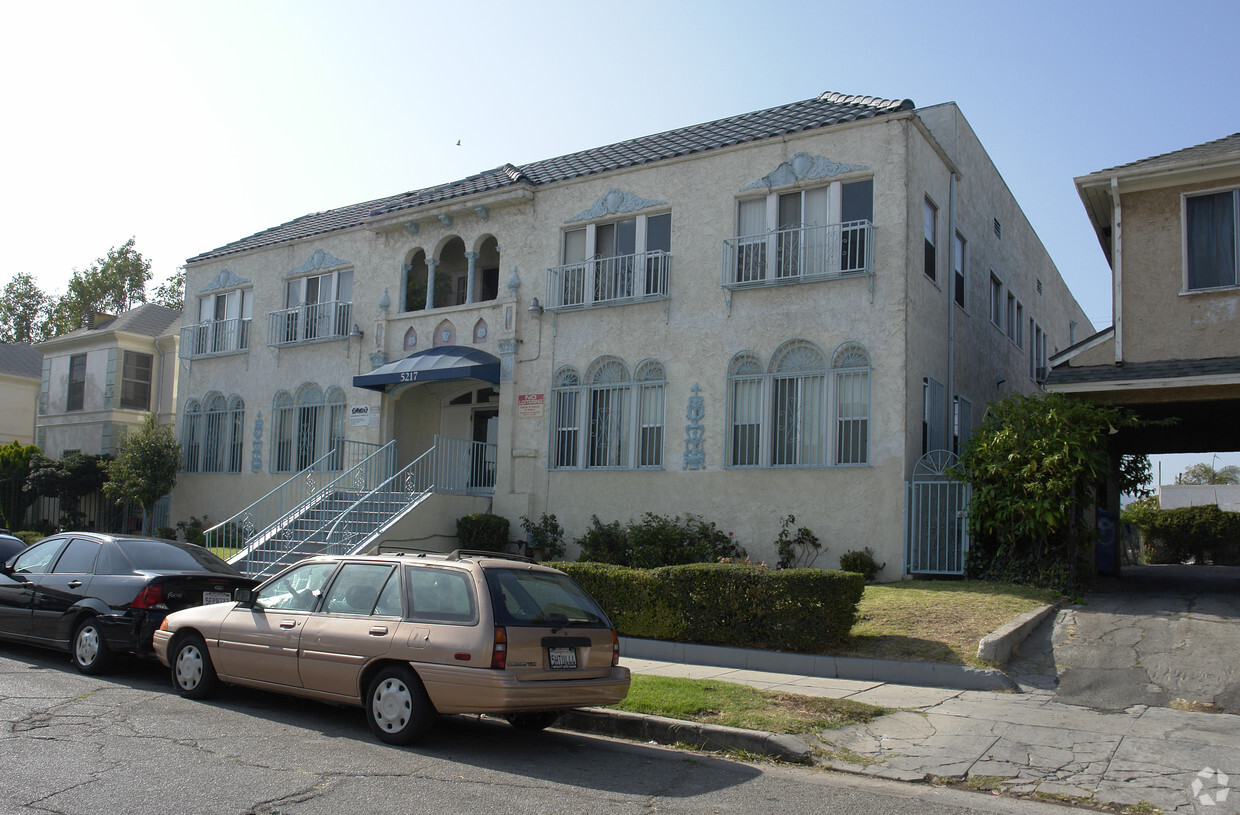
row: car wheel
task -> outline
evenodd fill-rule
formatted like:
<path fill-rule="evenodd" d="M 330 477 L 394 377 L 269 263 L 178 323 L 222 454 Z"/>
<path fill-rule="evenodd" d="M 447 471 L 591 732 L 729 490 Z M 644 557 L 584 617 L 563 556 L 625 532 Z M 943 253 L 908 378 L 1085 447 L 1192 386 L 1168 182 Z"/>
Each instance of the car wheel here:
<path fill-rule="evenodd" d="M 559 713 L 555 711 L 545 711 L 541 712 L 535 712 L 511 714 L 505 717 L 512 726 L 522 731 L 537 731 L 542 730 L 554 724 L 559 719 Z"/>
<path fill-rule="evenodd" d="M 91 617 L 82 621 L 75 630 L 71 644 L 71 653 L 74 665 L 80 672 L 90 675 L 102 674 L 110 667 L 113 655 L 95 619 Z"/>
<path fill-rule="evenodd" d="M 419 678 L 411 669 L 399 665 L 382 669 L 371 682 L 366 700 L 367 718 L 371 729 L 380 740 L 390 744 L 403 745 L 412 744 L 424 735 L 433 722 L 434 709 Z"/>
<path fill-rule="evenodd" d="M 203 639 L 197 635 L 188 635 L 178 642 L 173 652 L 171 660 L 171 673 L 173 684 L 181 696 L 193 699 L 205 699 L 214 694 L 218 687 L 219 681 Z"/>

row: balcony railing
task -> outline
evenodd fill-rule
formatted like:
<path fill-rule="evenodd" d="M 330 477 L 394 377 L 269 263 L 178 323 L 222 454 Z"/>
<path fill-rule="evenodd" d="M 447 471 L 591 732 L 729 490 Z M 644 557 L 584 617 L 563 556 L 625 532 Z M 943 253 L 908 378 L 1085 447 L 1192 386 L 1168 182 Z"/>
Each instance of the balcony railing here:
<path fill-rule="evenodd" d="M 873 226 L 868 220 L 784 229 L 756 235 L 724 239 L 722 285 L 727 289 L 780 285 L 872 274 Z"/>
<path fill-rule="evenodd" d="M 670 253 L 660 250 L 613 257 L 597 257 L 548 269 L 547 310 L 564 311 L 617 305 L 655 300 L 665 300 L 669 298 L 671 257 Z"/>
<path fill-rule="evenodd" d="M 213 320 L 181 328 L 178 356 L 182 359 L 188 359 L 245 352 L 249 349 L 250 319 L 235 318 L 224 320 Z"/>
<path fill-rule="evenodd" d="M 271 346 L 285 346 L 342 339 L 347 337 L 351 323 L 351 302 L 334 301 L 314 304 L 301 305 L 269 313 L 267 343 Z"/>

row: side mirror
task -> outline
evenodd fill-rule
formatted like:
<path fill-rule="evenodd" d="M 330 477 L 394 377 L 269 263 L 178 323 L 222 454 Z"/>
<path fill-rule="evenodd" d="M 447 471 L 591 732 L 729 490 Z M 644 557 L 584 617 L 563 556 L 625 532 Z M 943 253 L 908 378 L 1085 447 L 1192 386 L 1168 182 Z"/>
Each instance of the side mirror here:
<path fill-rule="evenodd" d="M 253 607 L 253 591 L 249 588 L 238 588 L 234 590 L 233 597 L 234 601 L 239 605 L 249 607 Z"/>
<path fill-rule="evenodd" d="M 6 562 L 0 561 L 0 573 L 7 576 L 13 574 L 13 570 L 11 566 Z"/>

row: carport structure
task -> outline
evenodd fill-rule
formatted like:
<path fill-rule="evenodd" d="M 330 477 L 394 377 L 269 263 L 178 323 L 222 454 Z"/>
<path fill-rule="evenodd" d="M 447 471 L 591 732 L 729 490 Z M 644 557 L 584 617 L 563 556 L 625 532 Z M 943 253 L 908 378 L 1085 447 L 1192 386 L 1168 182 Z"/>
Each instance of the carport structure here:
<path fill-rule="evenodd" d="M 1112 438 L 1113 463 L 1123 454 L 1229 451 L 1240 449 L 1240 259 L 1240 133 L 1221 139 L 1075 178 L 1076 186 L 1113 272 L 1113 325 L 1052 356 L 1045 389 L 1131 409 L 1144 420 L 1175 419 L 1171 425 L 1120 429 Z M 1118 513 L 1120 489 L 1112 483 L 1106 507 Z"/>

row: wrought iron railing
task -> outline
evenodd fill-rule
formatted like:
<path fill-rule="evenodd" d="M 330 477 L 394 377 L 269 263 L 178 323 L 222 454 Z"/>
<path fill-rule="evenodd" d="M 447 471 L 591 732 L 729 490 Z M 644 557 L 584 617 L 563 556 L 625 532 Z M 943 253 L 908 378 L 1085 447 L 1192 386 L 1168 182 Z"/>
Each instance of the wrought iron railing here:
<path fill-rule="evenodd" d="M 283 346 L 342 339 L 348 336 L 351 323 L 351 302 L 332 301 L 313 304 L 305 304 L 269 313 L 268 322 L 267 342 L 269 346 Z"/>
<path fill-rule="evenodd" d="M 670 253 L 660 250 L 613 257 L 597 257 L 548 269 L 546 308 L 553 311 L 560 311 L 617 305 L 650 300 L 661 300 L 669 298 L 671 257 Z"/>
<path fill-rule="evenodd" d="M 321 499 L 328 489 L 362 476 L 365 484 L 379 483 L 390 474 L 395 462 L 395 441 L 382 446 L 358 441 L 344 441 L 340 448 L 332 449 L 249 506 L 205 531 L 206 546 L 227 558 L 256 547 L 300 514 L 308 506 Z M 333 476 L 327 469 L 339 463 L 341 455 L 348 468 Z"/>
<path fill-rule="evenodd" d="M 779 285 L 872 274 L 873 226 L 868 220 L 844 223 L 783 229 L 757 235 L 726 238 L 723 249 L 722 284 L 727 289 Z"/>
<path fill-rule="evenodd" d="M 244 352 L 248 350 L 251 319 L 247 318 L 236 318 L 224 320 L 212 320 L 181 328 L 178 355 L 180 359 L 187 359 Z"/>

